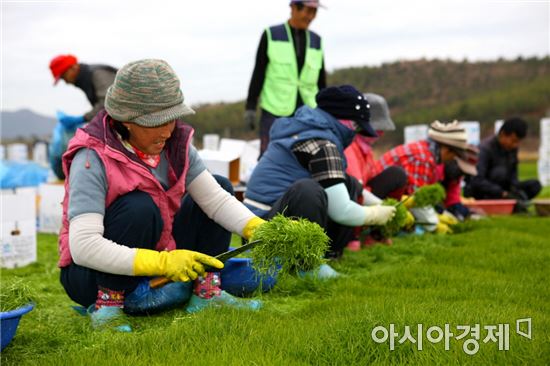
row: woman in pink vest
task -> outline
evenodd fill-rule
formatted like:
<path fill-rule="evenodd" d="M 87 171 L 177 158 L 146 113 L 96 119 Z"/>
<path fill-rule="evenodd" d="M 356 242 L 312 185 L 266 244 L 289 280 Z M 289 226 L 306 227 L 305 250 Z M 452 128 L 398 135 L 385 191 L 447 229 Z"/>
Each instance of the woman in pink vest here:
<path fill-rule="evenodd" d="M 63 221 L 59 242 L 61 282 L 70 298 L 88 309 L 93 326 L 113 326 L 122 331 L 131 331 L 123 319 L 124 313 L 146 313 L 158 311 L 188 302 L 187 311 L 193 312 L 211 304 L 227 304 L 256 309 L 261 304 L 254 300 L 237 300 L 220 289 L 219 271 L 224 265 L 213 256 L 228 250 L 232 232 L 249 239 L 256 227 L 264 222 L 253 214 L 232 195 L 232 187 L 227 179 L 210 175 L 191 143 L 193 129 L 180 120 L 183 116 L 195 113 L 184 102 L 179 80 L 170 66 L 163 60 L 140 60 L 126 65 L 118 71 L 114 84 L 108 90 L 104 107 L 87 126 L 78 130 L 63 157 L 63 169 L 66 176 Z M 174 282 L 154 290 L 148 285 L 151 276 L 162 276 Z M 205 266 L 213 267 L 217 272 L 205 272 Z"/>

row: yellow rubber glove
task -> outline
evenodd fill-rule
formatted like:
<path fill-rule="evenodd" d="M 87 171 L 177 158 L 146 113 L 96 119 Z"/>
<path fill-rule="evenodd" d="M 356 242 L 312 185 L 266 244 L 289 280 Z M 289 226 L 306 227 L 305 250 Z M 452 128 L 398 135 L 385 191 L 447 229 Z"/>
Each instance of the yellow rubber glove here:
<path fill-rule="evenodd" d="M 243 237 L 248 240 L 253 234 L 257 227 L 261 225 L 266 222 L 266 221 L 256 216 L 254 217 L 248 221 L 243 230 Z"/>
<path fill-rule="evenodd" d="M 404 228 L 408 229 L 412 227 L 414 225 L 415 221 L 414 215 L 409 211 L 407 209 L 406 214 L 406 218 L 404 224 Z"/>
<path fill-rule="evenodd" d="M 198 252 L 187 250 L 159 251 L 144 249 L 138 249 L 134 261 L 134 275 L 139 276 L 164 276 L 173 281 L 180 281 L 185 282 L 196 279 L 199 275 L 203 275 L 205 270 L 203 265 L 208 265 L 212 267 L 220 269 L 224 267 L 223 263 L 215 258 Z"/>
<path fill-rule="evenodd" d="M 439 221 L 448 225 L 454 225 L 458 224 L 458 220 L 455 216 L 450 213 L 444 213 L 438 215 Z"/>
<path fill-rule="evenodd" d="M 410 197 L 410 199 L 408 195 L 403 195 L 401 198 L 401 202 L 406 201 L 402 204 L 408 209 L 410 209 L 414 207 L 414 197 Z"/>
<path fill-rule="evenodd" d="M 453 233 L 453 232 L 449 225 L 446 224 L 442 222 L 439 222 L 436 226 L 436 228 L 434 232 L 438 234 L 449 234 Z"/>

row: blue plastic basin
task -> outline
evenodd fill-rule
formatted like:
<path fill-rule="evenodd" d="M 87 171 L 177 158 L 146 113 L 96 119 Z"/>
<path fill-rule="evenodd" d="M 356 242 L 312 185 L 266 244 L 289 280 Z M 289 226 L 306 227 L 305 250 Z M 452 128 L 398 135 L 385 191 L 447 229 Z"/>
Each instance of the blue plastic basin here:
<path fill-rule="evenodd" d="M 1 341 L 1 350 L 3 350 L 11 341 L 15 334 L 21 317 L 25 314 L 31 311 L 34 307 L 33 303 L 23 306 L 11 311 L 5 312 L 0 312 Z"/>
<path fill-rule="evenodd" d="M 221 272 L 221 288 L 231 294 L 237 296 L 247 296 L 253 293 L 261 285 L 262 292 L 266 292 L 273 288 L 276 283 L 276 276 L 260 276 L 252 267 L 250 258 L 232 258 L 225 262 L 225 265 Z"/>

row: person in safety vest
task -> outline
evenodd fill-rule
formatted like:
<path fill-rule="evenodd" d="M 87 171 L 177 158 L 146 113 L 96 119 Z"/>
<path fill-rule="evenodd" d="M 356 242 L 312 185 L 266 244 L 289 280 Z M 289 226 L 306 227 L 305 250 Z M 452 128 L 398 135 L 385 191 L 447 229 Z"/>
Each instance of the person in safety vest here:
<path fill-rule="evenodd" d="M 285 23 L 269 27 L 263 32 L 257 52 L 256 61 L 249 88 L 244 117 L 246 125 L 254 130 L 256 123 L 256 109 L 259 98 L 261 110 L 259 135 L 261 143 L 260 150 L 260 156 L 266 150 L 269 140 L 269 131 L 276 118 L 292 116 L 299 106 L 306 105 L 316 107 L 315 97 L 318 91 L 326 87 L 326 76 L 324 62 L 323 49 L 321 37 L 308 29 L 311 23 L 315 19 L 318 7 L 323 7 L 318 0 L 301 1 L 294 0 L 290 1 L 291 13 L 290 19 Z"/>
<path fill-rule="evenodd" d="M 62 79 L 67 83 L 75 86 L 83 91 L 93 108 L 82 115 L 68 115 L 61 111 L 57 111 L 57 117 L 59 125 L 54 132 L 52 142 L 50 145 L 50 160 L 53 171 L 59 179 L 64 179 L 64 175 L 61 168 L 61 155 L 65 152 L 68 140 L 73 136 L 76 128 L 86 122 L 90 122 L 103 107 L 107 90 L 114 81 L 117 69 L 108 65 L 79 63 L 76 57 L 70 54 L 56 56 L 52 59 L 49 66 L 54 79 L 54 86 Z"/>
<path fill-rule="evenodd" d="M 232 232 L 248 239 L 263 222 L 233 196 L 231 183 L 225 178 L 211 175 L 191 143 L 194 130 L 180 119 L 195 112 L 185 104 L 178 77 L 166 61 L 149 59 L 129 63 L 118 71 L 115 81 L 106 93 L 105 106 L 85 127 L 77 129 L 63 157 L 63 171 L 67 175 L 63 205 L 62 227 L 59 237 L 59 262 L 61 283 L 70 298 L 82 306 L 90 315 L 93 327 L 112 327 L 122 331 L 131 331 L 125 320 L 125 314 L 151 313 L 187 304 L 187 312 L 196 312 L 207 306 L 234 306 L 256 310 L 261 305 L 260 301 L 239 299 L 221 290 L 220 271 L 224 264 L 213 257 L 228 250 Z M 173 281 L 161 287 L 151 286 L 150 278 L 158 276 Z M 205 273 L 206 265 L 213 269 Z"/>

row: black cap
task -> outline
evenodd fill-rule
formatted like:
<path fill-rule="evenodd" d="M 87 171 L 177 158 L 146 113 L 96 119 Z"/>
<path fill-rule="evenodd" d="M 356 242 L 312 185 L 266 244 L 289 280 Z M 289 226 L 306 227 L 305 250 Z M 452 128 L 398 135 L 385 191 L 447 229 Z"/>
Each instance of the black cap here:
<path fill-rule="evenodd" d="M 368 101 L 363 94 L 351 85 L 338 86 L 328 87 L 318 92 L 316 99 L 318 107 L 338 119 L 350 120 L 354 121 L 359 125 L 361 129 L 358 133 L 372 137 L 377 137 L 378 135 L 369 123 L 370 117 L 370 106 Z"/>

